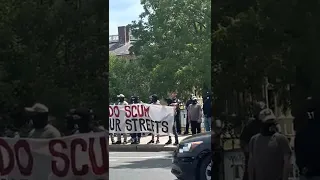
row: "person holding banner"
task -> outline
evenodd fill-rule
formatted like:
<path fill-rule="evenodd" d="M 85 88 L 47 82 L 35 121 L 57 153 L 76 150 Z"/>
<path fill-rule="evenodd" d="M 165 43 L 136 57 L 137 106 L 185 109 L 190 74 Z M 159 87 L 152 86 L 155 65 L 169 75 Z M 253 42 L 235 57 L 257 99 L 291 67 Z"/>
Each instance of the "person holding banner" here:
<path fill-rule="evenodd" d="M 140 144 L 141 133 L 132 133 L 131 136 L 131 144 Z M 139 100 L 139 96 L 131 96 L 130 103 L 131 104 L 138 104 L 142 102 Z"/>
<path fill-rule="evenodd" d="M 38 138 L 43 139 L 56 138 L 61 137 L 60 131 L 55 128 L 55 127 L 48 123 L 49 117 L 49 109 L 44 105 L 39 103 L 35 103 L 32 107 L 26 107 L 25 110 L 30 116 L 33 126 L 34 129 L 30 132 L 28 137 L 31 138 Z"/>
<path fill-rule="evenodd" d="M 156 94 L 152 94 L 154 95 L 151 95 L 151 103 L 149 104 L 160 105 L 161 105 L 159 99 L 158 101 L 158 96 Z M 150 144 L 154 143 L 154 140 L 155 136 L 156 135 L 152 134 L 152 139 L 147 143 Z M 159 135 L 157 135 L 157 136 L 156 144 L 159 144 L 160 143 L 159 139 Z"/>
<path fill-rule="evenodd" d="M 188 113 L 188 108 L 191 103 L 192 105 L 192 99 L 194 95 L 195 94 L 191 94 L 190 98 L 189 99 L 186 103 L 185 108 L 187 112 L 187 117 L 186 120 L 187 118 L 186 124 L 186 126 L 185 130 L 184 135 L 188 135 L 189 133 L 189 128 Z"/>
<path fill-rule="evenodd" d="M 172 128 L 175 139 L 175 141 L 174 145 L 178 145 L 179 144 L 178 135 L 176 127 L 175 123 L 176 125 L 176 118 L 175 119 L 174 117 L 174 122 Z M 174 101 L 172 100 L 174 99 L 167 99 L 168 106 L 172 106 L 177 107 L 177 103 Z M 172 144 L 172 139 L 170 135 L 169 136 L 169 140 L 164 144 L 167 145 Z M 177 111 L 177 109 L 175 109 L 175 117 L 176 117 Z"/>
<path fill-rule="evenodd" d="M 128 105 L 128 104 L 125 100 L 125 96 L 122 94 L 120 94 L 116 97 L 118 97 L 118 105 Z M 121 144 L 121 133 L 120 133 L 118 134 L 117 135 L 117 142 L 113 143 L 116 144 Z M 127 144 L 127 134 L 125 133 L 123 133 L 124 141 L 124 142 L 122 143 Z"/>

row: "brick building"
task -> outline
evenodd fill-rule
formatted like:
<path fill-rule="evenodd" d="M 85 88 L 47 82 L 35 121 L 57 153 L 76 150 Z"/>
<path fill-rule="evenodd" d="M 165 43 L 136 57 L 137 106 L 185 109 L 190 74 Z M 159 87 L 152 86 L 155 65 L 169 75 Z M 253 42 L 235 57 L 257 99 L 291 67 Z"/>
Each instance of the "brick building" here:
<path fill-rule="evenodd" d="M 130 47 L 132 47 L 132 42 L 135 41 L 135 40 L 131 34 L 131 32 L 129 26 L 119 26 L 118 29 L 118 35 L 109 35 L 109 52 L 114 55 L 119 56 L 130 59 L 132 59 L 134 58 L 134 54 L 130 53 Z"/>

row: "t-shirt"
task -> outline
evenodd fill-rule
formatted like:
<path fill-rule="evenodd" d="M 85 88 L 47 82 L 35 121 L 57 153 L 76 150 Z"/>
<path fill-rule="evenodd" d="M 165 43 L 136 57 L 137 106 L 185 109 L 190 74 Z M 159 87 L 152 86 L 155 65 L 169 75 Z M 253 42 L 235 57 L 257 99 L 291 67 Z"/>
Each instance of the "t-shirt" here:
<path fill-rule="evenodd" d="M 283 175 L 284 163 L 283 163 L 285 155 L 291 155 L 292 151 L 288 140 L 285 136 L 279 133 L 276 133 L 270 136 L 264 136 L 259 133 L 251 138 L 249 145 L 249 151 L 252 155 L 252 159 L 255 175 L 255 179 L 260 180 L 281 180 Z"/>
<path fill-rule="evenodd" d="M 45 139 L 56 138 L 61 137 L 61 135 L 59 131 L 53 126 L 49 124 L 47 125 L 42 129 L 34 129 L 30 132 L 28 137 L 31 138 Z"/>
<path fill-rule="evenodd" d="M 189 121 L 199 121 L 201 118 L 202 113 L 201 110 L 201 106 L 198 104 L 191 104 L 190 106 L 189 104 L 188 111 L 189 117 L 187 117 L 191 120 Z"/>

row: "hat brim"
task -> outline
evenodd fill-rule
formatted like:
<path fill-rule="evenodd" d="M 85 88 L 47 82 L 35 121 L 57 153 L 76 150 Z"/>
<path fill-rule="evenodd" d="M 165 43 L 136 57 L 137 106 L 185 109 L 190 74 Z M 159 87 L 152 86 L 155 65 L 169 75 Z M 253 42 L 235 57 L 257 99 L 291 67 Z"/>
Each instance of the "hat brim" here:
<path fill-rule="evenodd" d="M 35 112 L 35 109 L 31 107 L 25 107 L 25 111 L 28 112 Z"/>

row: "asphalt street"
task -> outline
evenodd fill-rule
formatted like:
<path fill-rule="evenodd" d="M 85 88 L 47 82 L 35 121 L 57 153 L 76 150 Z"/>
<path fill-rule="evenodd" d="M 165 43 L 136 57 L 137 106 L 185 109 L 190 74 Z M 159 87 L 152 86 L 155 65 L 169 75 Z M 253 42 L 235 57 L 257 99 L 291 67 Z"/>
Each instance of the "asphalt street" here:
<path fill-rule="evenodd" d="M 142 180 L 146 179 L 159 180 L 176 180 L 175 176 L 171 174 L 171 165 L 172 161 L 171 156 L 172 152 L 110 152 L 109 155 L 109 180 L 122 180 L 126 179 L 131 180 Z"/>

